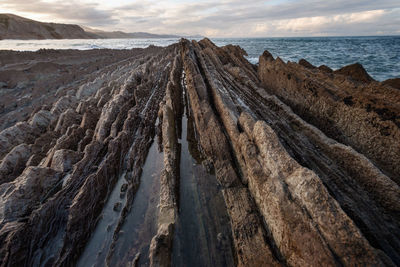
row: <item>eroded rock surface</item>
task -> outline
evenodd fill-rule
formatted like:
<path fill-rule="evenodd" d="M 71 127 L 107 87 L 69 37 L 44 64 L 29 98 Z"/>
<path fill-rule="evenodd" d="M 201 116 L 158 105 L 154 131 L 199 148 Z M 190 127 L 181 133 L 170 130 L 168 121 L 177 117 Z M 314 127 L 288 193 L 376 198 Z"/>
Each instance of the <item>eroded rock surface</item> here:
<path fill-rule="evenodd" d="M 0 77 L 9 77 L 0 81 L 11 88 L 1 92 L 4 102 L 0 120 L 0 266 L 64 266 L 81 265 L 158 266 L 185 265 L 184 255 L 174 254 L 174 242 L 189 228 L 181 228 L 181 216 L 189 216 L 180 209 L 180 187 L 186 176 L 180 174 L 184 168 L 181 150 L 187 149 L 203 171 L 191 173 L 199 179 L 213 179 L 220 195 L 211 197 L 203 192 L 207 187 L 203 185 L 190 192 L 216 199 L 217 207 L 203 207 L 224 211 L 227 232 L 220 233 L 206 214 L 198 227 L 201 241 L 211 236 L 200 255 L 216 265 L 261 266 L 392 266 L 400 265 L 400 130 L 400 93 L 394 82 L 375 82 L 358 63 L 335 71 L 326 66 L 315 67 L 305 60 L 295 63 L 274 59 L 268 51 L 261 55 L 258 67 L 245 60 L 246 51 L 236 46 L 216 47 L 208 38 L 199 42 L 183 40 L 166 48 L 154 47 L 116 52 L 103 49 L 104 54 L 93 51 L 41 51 L 34 53 L 12 53 L 13 59 L 0 52 L 0 59 L 6 63 L 0 70 Z M 125 232 L 125 224 L 132 221 L 145 223 L 144 227 Z M 48 76 L 34 80 L 35 85 L 17 85 L 18 81 L 31 79 L 31 75 L 44 75 Z M 51 55 L 57 55 L 47 67 L 34 63 Z M 182 133 L 190 129 L 190 145 L 181 146 Z M 190 116 L 192 128 L 183 129 L 184 109 Z M 161 155 L 150 159 L 149 149 L 153 151 L 155 138 Z M 11 106 L 5 101 L 17 96 L 22 108 Z M 161 169 L 151 173 L 144 164 L 150 161 Z M 78 66 L 86 67 L 79 79 L 73 76 Z M 68 73 L 50 81 L 50 76 L 61 70 Z M 46 85 L 45 97 L 29 89 L 39 90 Z M 139 237 L 131 244 L 126 242 L 129 234 Z M 149 199 L 142 199 L 145 191 Z"/>

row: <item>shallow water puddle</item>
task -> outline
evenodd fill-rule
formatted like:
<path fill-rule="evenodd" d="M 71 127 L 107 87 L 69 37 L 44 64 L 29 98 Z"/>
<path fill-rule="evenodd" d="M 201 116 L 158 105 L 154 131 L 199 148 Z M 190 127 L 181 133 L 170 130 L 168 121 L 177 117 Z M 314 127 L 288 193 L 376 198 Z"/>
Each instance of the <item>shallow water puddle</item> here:
<path fill-rule="evenodd" d="M 127 183 L 124 177 L 126 173 L 125 171 L 119 178 L 110 195 L 108 200 L 103 209 L 103 212 L 99 221 L 96 226 L 96 227 L 77 264 L 77 266 L 103 266 L 107 253 L 112 241 L 113 233 L 119 218 L 121 212 L 114 210 L 114 205 L 117 203 L 122 203 L 123 206 L 126 199 L 125 194 L 121 195 L 121 186 L 126 183 Z"/>
<path fill-rule="evenodd" d="M 152 237 L 155 233 L 156 221 L 159 185 L 159 178 L 163 165 L 163 153 L 158 151 L 157 138 L 156 136 L 147 155 L 140 181 L 139 187 L 135 195 L 131 209 L 126 218 L 121 230 L 111 258 L 110 266 L 113 266 L 131 261 L 142 248 L 149 245 Z M 101 217 L 87 245 L 78 262 L 77 266 L 104 266 L 106 262 L 113 239 L 114 232 L 116 228 L 121 215 L 121 210 L 125 206 L 127 199 L 126 193 L 121 192 L 121 187 L 128 182 L 125 179 L 126 172 L 126 170 L 119 178 L 111 193 L 109 198 L 103 209 Z"/>
<path fill-rule="evenodd" d="M 234 259 L 232 251 L 231 232 L 229 219 L 221 191 L 217 182 L 215 175 L 208 173 L 206 169 L 201 163 L 202 161 L 195 137 L 194 126 L 190 117 L 188 118 L 185 113 L 182 122 L 181 156 L 180 169 L 179 210 L 178 221 L 175 230 L 175 234 L 173 243 L 172 266 L 234 266 Z"/>
<path fill-rule="evenodd" d="M 163 153 L 158 150 L 157 138 L 156 137 L 150 148 L 144 165 L 139 187 L 135 195 L 131 210 L 125 219 L 125 221 L 119 233 L 119 236 L 109 263 L 110 266 L 120 266 L 132 261 L 139 252 L 140 256 L 139 264 L 142 266 L 148 264 L 148 251 L 151 240 L 157 231 L 157 207 L 159 200 L 159 193 L 160 185 L 159 180 L 163 166 Z"/>

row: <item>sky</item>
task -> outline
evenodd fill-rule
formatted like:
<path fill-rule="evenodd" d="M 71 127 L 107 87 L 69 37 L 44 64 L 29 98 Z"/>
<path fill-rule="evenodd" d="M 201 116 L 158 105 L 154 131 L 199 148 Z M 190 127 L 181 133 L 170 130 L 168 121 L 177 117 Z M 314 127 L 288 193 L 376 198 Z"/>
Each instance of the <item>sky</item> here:
<path fill-rule="evenodd" d="M 71 23 L 108 31 L 144 32 L 185 35 L 201 35 L 209 37 L 279 37 L 302 36 L 400 35 L 400 0 L 248 0 L 225 0 L 219 1 L 209 0 L 205 1 L 185 0 L 111 0 L 107 1 L 79 0 L 0 0 L 0 13 L 11 13 L 36 20 L 48 22 Z"/>

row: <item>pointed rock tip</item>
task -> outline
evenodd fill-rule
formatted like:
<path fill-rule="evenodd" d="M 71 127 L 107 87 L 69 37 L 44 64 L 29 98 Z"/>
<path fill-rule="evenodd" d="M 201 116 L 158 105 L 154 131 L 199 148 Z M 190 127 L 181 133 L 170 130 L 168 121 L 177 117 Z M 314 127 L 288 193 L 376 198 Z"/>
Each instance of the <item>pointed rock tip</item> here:
<path fill-rule="evenodd" d="M 329 67 L 325 65 L 322 65 L 318 67 L 318 69 L 324 72 L 329 73 L 333 73 L 333 70 Z"/>
<path fill-rule="evenodd" d="M 206 37 L 204 38 L 197 43 L 207 46 L 216 47 L 216 45 L 208 38 Z"/>
<path fill-rule="evenodd" d="M 333 72 L 336 74 L 341 74 L 347 76 L 356 81 L 365 82 L 370 82 L 375 80 L 367 73 L 367 72 L 361 64 L 357 62 L 353 64 L 345 66 Z"/>
<path fill-rule="evenodd" d="M 383 85 L 388 85 L 394 88 L 399 89 L 400 89 L 400 78 L 394 78 L 392 79 L 388 79 L 382 82 Z"/>
<path fill-rule="evenodd" d="M 304 59 L 300 59 L 298 63 L 300 65 L 304 66 L 306 68 L 310 69 L 314 69 L 317 68 L 306 60 Z"/>
<path fill-rule="evenodd" d="M 267 50 L 266 49 L 260 57 L 261 60 L 261 57 L 268 61 L 273 61 L 274 59 L 274 58 L 271 53 Z"/>

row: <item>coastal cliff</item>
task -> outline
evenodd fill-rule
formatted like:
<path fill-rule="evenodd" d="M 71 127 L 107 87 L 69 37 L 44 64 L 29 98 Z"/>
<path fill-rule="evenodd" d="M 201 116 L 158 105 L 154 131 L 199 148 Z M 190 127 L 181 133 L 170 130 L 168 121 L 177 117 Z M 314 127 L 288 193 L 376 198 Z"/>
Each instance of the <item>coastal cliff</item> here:
<path fill-rule="evenodd" d="M 97 38 L 94 34 L 84 31 L 80 26 L 71 24 L 47 23 L 32 20 L 11 14 L 0 14 L 0 40 L 3 39 L 88 39 Z"/>
<path fill-rule="evenodd" d="M 37 52 L 1 52 L 0 88 L 0 266 L 87 266 L 107 264 L 111 266 L 187 266 L 191 264 L 210 266 L 394 266 L 400 265 L 400 120 L 400 91 L 394 82 L 375 82 L 358 63 L 335 71 L 326 66 L 316 67 L 304 60 L 286 63 L 265 51 L 256 66 L 245 60 L 246 51 L 237 46 L 218 47 L 206 38 L 198 42 L 183 39 L 178 43 L 164 48 L 151 46 L 145 49 L 73 51 L 41 50 Z"/>
<path fill-rule="evenodd" d="M 93 29 L 86 27 L 82 27 L 78 25 L 74 24 L 50 23 L 37 21 L 11 14 L 0 14 L 0 40 L 5 39 L 33 40 L 52 39 L 106 39 L 111 38 L 115 39 L 128 38 L 143 38 L 147 39 L 156 38 L 179 38 L 175 35 L 163 34 L 154 34 L 143 32 L 126 33 L 121 31 L 116 31 L 110 32 Z"/>

